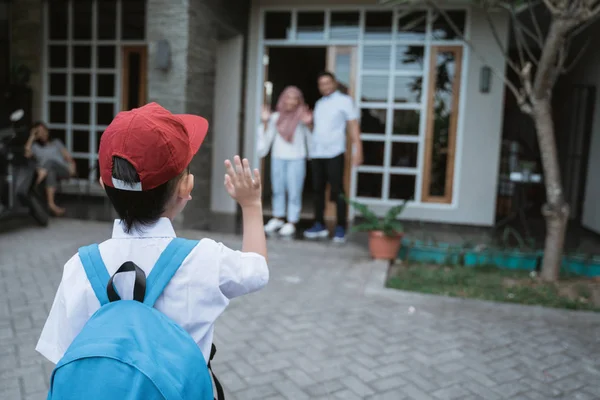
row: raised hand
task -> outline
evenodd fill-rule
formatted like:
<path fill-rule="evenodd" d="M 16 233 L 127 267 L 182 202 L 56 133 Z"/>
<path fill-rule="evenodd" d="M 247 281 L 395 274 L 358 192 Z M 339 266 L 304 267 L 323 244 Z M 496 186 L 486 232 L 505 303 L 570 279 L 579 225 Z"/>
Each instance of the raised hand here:
<path fill-rule="evenodd" d="M 261 120 L 263 123 L 267 123 L 270 119 L 271 115 L 271 111 L 269 106 L 265 105 L 263 105 L 261 115 Z"/>
<path fill-rule="evenodd" d="M 241 161 L 240 157 L 235 155 L 233 163 L 229 160 L 225 161 L 226 174 L 224 184 L 229 195 L 243 208 L 257 206 L 261 206 L 262 202 L 262 192 L 260 174 L 258 169 L 251 170 L 248 159 Z"/>
<path fill-rule="evenodd" d="M 311 110 L 307 108 L 306 107 L 301 117 L 301 122 L 307 126 L 308 126 L 312 125 L 313 121 L 313 114 Z"/>

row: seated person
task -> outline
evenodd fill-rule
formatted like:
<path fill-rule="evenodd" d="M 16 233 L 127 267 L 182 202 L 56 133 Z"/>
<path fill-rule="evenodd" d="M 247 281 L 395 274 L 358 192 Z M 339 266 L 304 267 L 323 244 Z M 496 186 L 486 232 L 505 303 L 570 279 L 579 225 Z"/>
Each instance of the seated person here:
<path fill-rule="evenodd" d="M 29 158 L 35 157 L 38 167 L 38 174 L 37 183 L 39 184 L 46 179 L 46 192 L 49 209 L 56 216 L 61 216 L 65 214 L 65 209 L 56 205 L 55 200 L 55 196 L 58 180 L 67 179 L 76 175 L 76 165 L 72 157 L 62 142 L 58 139 L 50 139 L 48 127 L 42 122 L 37 122 L 31 127 L 30 136 L 25 146 L 25 157 Z"/>

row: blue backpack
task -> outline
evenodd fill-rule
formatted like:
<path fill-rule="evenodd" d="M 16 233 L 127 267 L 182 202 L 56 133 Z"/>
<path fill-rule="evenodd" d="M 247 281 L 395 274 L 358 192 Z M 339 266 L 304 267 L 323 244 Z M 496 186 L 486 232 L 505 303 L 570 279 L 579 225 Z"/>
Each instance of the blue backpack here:
<path fill-rule="evenodd" d="M 132 262 L 125 262 L 111 278 L 100 256 L 98 245 L 92 245 L 79 249 L 79 255 L 90 283 L 101 305 L 100 309 L 92 316 L 72 343 L 52 373 L 48 400 L 89 400 L 112 399 L 143 400 L 213 400 L 213 388 L 210 375 L 211 369 L 198 346 L 187 332 L 153 307 L 155 303 L 179 267 L 198 242 L 175 237 L 162 253 L 147 279 L 144 271 Z M 113 284 L 113 278 L 120 272 L 135 272 L 134 301 L 121 300 Z M 223 390 L 215 377 L 215 385 L 219 399 L 223 399 Z M 213 344 L 210 360 L 217 350 Z"/>

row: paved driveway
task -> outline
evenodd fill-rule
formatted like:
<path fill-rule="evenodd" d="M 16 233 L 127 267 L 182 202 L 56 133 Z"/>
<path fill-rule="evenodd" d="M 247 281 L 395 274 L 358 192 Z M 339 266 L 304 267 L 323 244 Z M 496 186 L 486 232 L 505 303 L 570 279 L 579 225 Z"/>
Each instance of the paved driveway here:
<path fill-rule="evenodd" d="M 271 282 L 265 291 L 234 302 L 218 322 L 216 343 L 219 349 L 214 368 L 228 390 L 229 399 L 345 399 L 418 399 L 600 399 L 600 315 L 425 296 L 382 289 L 385 267 L 366 261 L 364 250 L 351 246 L 340 248 L 322 244 L 274 241 L 270 245 Z M 45 399 L 48 377 L 52 366 L 34 352 L 35 344 L 54 296 L 64 262 L 82 245 L 101 240 L 109 234 L 110 226 L 103 223 L 57 220 L 46 230 L 30 228 L 0 234 L 0 400 Z M 240 238 L 222 235 L 216 238 L 234 247 L 240 247 Z M 200 232 L 186 232 L 188 237 L 202 237 Z"/>

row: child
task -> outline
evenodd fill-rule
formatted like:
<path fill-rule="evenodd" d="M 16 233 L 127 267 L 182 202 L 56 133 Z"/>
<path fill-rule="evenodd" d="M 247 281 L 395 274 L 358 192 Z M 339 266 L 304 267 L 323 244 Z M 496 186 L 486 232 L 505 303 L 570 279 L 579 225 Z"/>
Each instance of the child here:
<path fill-rule="evenodd" d="M 99 150 L 99 166 L 102 184 L 120 219 L 114 222 L 112 237 L 99 245 L 100 255 L 122 299 L 132 300 L 136 275 L 131 273 L 114 274 L 124 263 L 131 261 L 141 268 L 148 276 L 160 255 L 176 235 L 171 222 L 184 208 L 191 196 L 195 180 L 188 168 L 193 157 L 199 149 L 207 133 L 208 123 L 204 118 L 190 115 L 174 115 L 154 102 L 140 108 L 118 114 L 103 134 Z M 251 171 L 247 159 L 242 162 L 237 155 L 233 163 L 226 161 L 225 189 L 241 206 L 243 217 L 243 240 L 242 251 L 235 251 L 210 239 L 202 239 L 184 260 L 153 306 L 189 333 L 201 350 L 207 363 L 210 359 L 215 321 L 233 298 L 259 290 L 267 284 L 269 277 L 261 200 L 261 187 L 258 170 Z M 67 263 L 51 311 L 35 349 L 56 365 L 88 320 L 101 307 L 77 253 Z"/>

